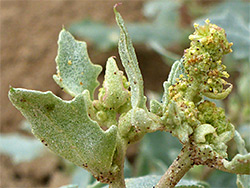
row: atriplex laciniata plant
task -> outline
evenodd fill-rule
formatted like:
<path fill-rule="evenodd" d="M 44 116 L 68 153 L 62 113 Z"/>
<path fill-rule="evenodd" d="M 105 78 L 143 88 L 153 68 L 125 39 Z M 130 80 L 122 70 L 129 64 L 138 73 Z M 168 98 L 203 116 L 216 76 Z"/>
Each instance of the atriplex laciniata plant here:
<path fill-rule="evenodd" d="M 226 117 L 224 110 L 208 100 L 204 100 L 204 96 L 213 99 L 225 99 L 233 87 L 223 79 L 229 76 L 221 60 L 224 55 L 231 52 L 232 43 L 227 42 L 225 31 L 207 20 L 204 26 L 194 25 L 195 31 L 189 38 L 191 42 L 191 47 L 185 50 L 183 58 L 173 64 L 168 80 L 164 82 L 164 94 L 161 102 L 154 100 L 150 101 L 150 111 L 146 106 L 146 98 L 143 91 L 143 81 L 133 46 L 121 16 L 114 7 L 117 23 L 120 28 L 120 35 L 118 47 L 121 60 L 127 74 L 128 80 L 118 68 L 114 57 L 110 57 L 107 62 L 104 82 L 102 87 L 99 91 L 98 100 L 94 100 L 94 91 L 98 85 L 97 78 L 102 69 L 99 65 L 93 65 L 88 56 L 85 42 L 76 41 L 69 32 L 64 29 L 60 32 L 58 43 L 59 47 L 56 60 L 57 66 L 57 74 L 52 77 L 63 90 L 75 98 L 70 101 L 65 101 L 57 97 L 51 92 L 42 92 L 15 88 L 11 88 L 9 92 L 9 98 L 14 105 L 28 120 L 31 124 L 34 135 L 46 146 L 59 155 L 92 173 L 95 178 L 101 182 L 109 184 L 111 188 L 124 188 L 125 184 L 123 170 L 126 151 L 128 145 L 142 139 L 145 134 L 157 131 L 166 131 L 177 137 L 183 145 L 181 152 L 155 187 L 162 188 L 175 186 L 185 174 L 190 169 L 195 165 L 204 165 L 224 171 L 239 174 L 250 174 L 250 154 L 243 151 L 244 155 L 238 154 L 231 161 L 227 160 L 226 143 L 236 135 L 238 140 L 242 141 L 232 125 Z"/>

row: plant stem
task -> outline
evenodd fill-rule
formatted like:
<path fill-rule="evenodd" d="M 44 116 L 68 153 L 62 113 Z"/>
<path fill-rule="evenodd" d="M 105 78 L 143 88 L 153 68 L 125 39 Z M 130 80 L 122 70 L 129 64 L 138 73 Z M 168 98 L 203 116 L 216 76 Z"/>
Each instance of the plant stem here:
<path fill-rule="evenodd" d="M 124 171 L 124 163 L 126 154 L 127 146 L 126 141 L 124 141 L 118 134 L 117 139 L 117 152 L 115 158 L 113 162 L 115 164 L 119 167 L 120 171 L 115 175 L 115 179 L 109 184 L 109 188 L 126 188 L 125 184 Z"/>
<path fill-rule="evenodd" d="M 115 180 L 110 184 L 109 183 L 109 188 L 126 188 L 124 178 L 124 174 L 122 171 L 121 174 L 118 174 Z"/>
<path fill-rule="evenodd" d="M 162 177 L 156 186 L 156 188 L 174 188 L 175 186 L 188 171 L 192 168 L 193 164 L 193 163 L 190 157 L 190 151 L 187 149 L 189 148 L 188 145 L 184 145 L 181 151 L 181 152 L 175 160 L 171 165 L 166 172 Z"/>

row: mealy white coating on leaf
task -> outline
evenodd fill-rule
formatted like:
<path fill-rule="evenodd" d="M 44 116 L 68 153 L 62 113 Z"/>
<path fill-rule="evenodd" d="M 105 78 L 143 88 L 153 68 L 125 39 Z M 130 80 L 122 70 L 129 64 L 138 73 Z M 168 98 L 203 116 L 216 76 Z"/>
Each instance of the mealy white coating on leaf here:
<path fill-rule="evenodd" d="M 222 143 L 227 143 L 229 141 L 233 138 L 235 133 L 234 128 L 235 127 L 231 124 L 229 124 L 229 127 L 232 128 L 228 131 L 226 131 L 219 135 L 214 139 L 215 144 L 216 142 L 220 143 L 224 142 Z"/>
<path fill-rule="evenodd" d="M 171 83 L 167 81 L 166 80 L 163 84 L 164 91 L 162 99 L 163 106 L 163 110 L 165 113 L 168 104 L 169 102 L 168 97 L 168 93 L 169 95 L 168 89 L 171 85 Z"/>
<path fill-rule="evenodd" d="M 58 54 L 56 58 L 57 68 L 57 75 L 54 75 L 53 77 L 57 84 L 73 97 L 77 95 L 82 93 L 85 89 L 89 90 L 91 98 L 93 98 L 94 91 L 99 84 L 97 78 L 103 68 L 101 66 L 92 64 L 89 58 L 87 51 L 87 47 L 86 43 L 75 40 L 73 36 L 68 32 L 64 29 L 59 33 L 58 46 Z"/>
<path fill-rule="evenodd" d="M 163 108 L 162 103 L 158 102 L 158 101 L 153 99 L 153 100 L 150 101 L 150 112 L 151 112 L 159 116 L 161 116 L 163 112 Z"/>
<path fill-rule="evenodd" d="M 189 137 L 188 139 L 189 135 L 193 133 L 193 128 L 192 130 L 191 126 L 184 122 L 184 123 L 177 125 L 176 128 L 172 131 L 172 135 L 178 137 L 178 138 L 181 142 L 182 143 L 187 143 L 189 139 Z"/>
<path fill-rule="evenodd" d="M 183 64 L 182 59 L 179 61 L 175 61 L 171 68 L 171 70 L 168 77 L 168 80 L 163 83 L 164 91 L 162 100 L 164 108 L 164 112 L 166 110 L 166 106 L 167 106 L 169 101 L 168 100 L 168 92 L 169 94 L 168 88 L 172 85 L 176 83 L 178 81 L 176 80 L 182 73 L 183 77 L 185 75 L 184 71 L 184 67 Z"/>
<path fill-rule="evenodd" d="M 227 172 L 241 174 L 246 174 L 250 175 L 250 153 L 249 153 L 245 155 L 237 154 L 231 161 L 223 160 L 223 163 L 224 167 L 229 171 Z"/>
<path fill-rule="evenodd" d="M 159 116 L 140 108 L 133 108 L 135 109 L 131 109 L 128 113 L 124 114 L 120 117 L 119 122 L 118 130 L 120 135 L 124 138 L 125 138 L 132 143 L 142 138 L 146 133 L 151 132 L 155 132 L 156 130 L 160 130 L 161 126 L 160 120 Z"/>
<path fill-rule="evenodd" d="M 30 90 L 10 88 L 9 97 L 16 108 L 21 111 L 21 112 L 32 125 L 32 131 L 37 138 L 41 140 L 49 149 L 68 160 L 81 167 L 85 167 L 94 174 L 98 174 L 101 172 L 105 172 L 110 170 L 111 165 L 116 146 L 116 138 L 117 130 L 116 126 L 110 127 L 107 131 L 103 131 L 96 122 L 90 119 L 87 112 L 86 104 L 89 99 L 90 101 L 89 93 L 86 89 L 82 94 L 76 96 L 72 101 L 65 101 L 57 97 L 51 92 L 42 92 Z"/>
<path fill-rule="evenodd" d="M 238 188 L 249 188 L 250 186 L 250 175 L 237 175 L 237 179 L 236 183 Z"/>
<path fill-rule="evenodd" d="M 128 90 L 124 88 L 123 79 L 123 72 L 119 70 L 113 57 L 112 57 L 110 58 L 109 58 L 106 65 L 105 78 L 103 83 L 103 87 L 100 90 L 100 92 L 98 96 L 99 100 L 106 108 L 110 108 L 115 110 L 122 106 L 127 101 L 130 96 L 129 92 Z"/>
<path fill-rule="evenodd" d="M 125 179 L 126 185 L 127 188 L 151 188 L 155 186 L 158 182 L 160 180 L 161 176 L 157 175 L 148 175 L 146 176 L 133 178 L 129 178 Z M 210 188 L 210 186 L 205 182 L 193 180 L 183 179 L 174 187 L 179 188 Z M 109 188 L 105 186 L 104 188 Z"/>
<path fill-rule="evenodd" d="M 146 109 L 144 93 L 143 86 L 143 79 L 139 68 L 137 59 L 134 48 L 133 49 L 132 41 L 130 37 L 124 24 L 124 22 L 120 14 L 114 9 L 115 14 L 117 23 L 120 28 L 120 36 L 118 46 L 119 54 L 123 65 L 127 74 L 131 87 L 131 95 L 132 93 L 131 100 L 132 106 L 133 108 L 138 107 Z"/>
<path fill-rule="evenodd" d="M 206 140 L 205 136 L 209 134 L 215 133 L 216 131 L 216 130 L 212 125 L 208 124 L 201 124 L 203 125 L 199 125 L 195 130 L 194 135 L 194 139 L 196 143 L 202 143 L 206 142 Z"/>
<path fill-rule="evenodd" d="M 245 147 L 245 142 L 242 138 L 238 131 L 235 130 L 234 140 L 235 140 L 237 147 L 238 150 L 240 154 L 244 155 L 248 153 Z M 237 175 L 237 187 L 240 188 L 246 188 L 250 187 L 250 175 Z"/>
<path fill-rule="evenodd" d="M 237 148 L 239 152 L 239 153 L 243 155 L 248 153 L 245 147 L 245 142 L 237 130 L 235 130 L 234 140 L 235 140 L 237 147 Z"/>
<path fill-rule="evenodd" d="M 209 98 L 214 99 L 219 99 L 221 100 L 226 98 L 231 92 L 233 88 L 233 86 L 231 83 L 230 86 L 224 91 L 220 93 L 214 94 L 216 93 L 210 92 L 204 92 L 203 95 Z"/>

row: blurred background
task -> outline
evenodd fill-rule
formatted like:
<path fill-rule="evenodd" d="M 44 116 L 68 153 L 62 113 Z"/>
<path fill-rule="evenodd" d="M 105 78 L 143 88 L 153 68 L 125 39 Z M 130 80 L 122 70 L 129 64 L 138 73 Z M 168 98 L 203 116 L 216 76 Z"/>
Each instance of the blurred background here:
<path fill-rule="evenodd" d="M 112 0 L 103 1 L 89 0 L 52 1 L 26 0 L 1 0 L 1 38 L 0 42 L 1 48 L 1 99 L 0 170 L 1 176 L 0 187 L 59 187 L 71 183 L 86 187 L 90 184 L 95 183 L 93 178 L 86 171 L 79 169 L 47 150 L 30 134 L 30 126 L 8 100 L 7 94 L 9 86 L 46 91 L 50 90 L 58 96 L 68 100 L 70 96 L 62 92 L 51 77 L 56 71 L 56 65 L 54 60 L 57 54 L 57 41 L 59 32 L 63 26 L 71 32 L 76 38 L 87 42 L 89 55 L 93 63 L 104 66 L 109 56 L 118 56 L 117 49 L 117 43 L 119 35 L 119 31 L 114 19 L 113 6 L 119 2 L 123 4 L 117 8 L 123 17 L 131 35 L 145 83 L 145 92 L 149 99 L 155 98 L 161 100 L 162 84 L 167 78 L 170 68 L 174 61 L 181 58 L 184 49 L 189 47 L 188 35 L 193 32 L 193 22 L 203 24 L 206 18 L 225 29 L 230 42 L 234 43 L 233 54 L 228 55 L 223 59 L 231 76 L 228 81 L 234 84 L 234 89 L 230 96 L 224 101 L 214 101 L 220 106 L 224 107 L 229 118 L 245 140 L 248 152 L 250 148 L 250 61 L 249 57 L 250 47 L 250 1 L 239 0 L 229 1 L 216 0 L 212 1 L 196 0 L 156 0 L 146 1 L 122 0 L 118 1 Z M 126 177 L 132 177 L 153 174 L 162 175 L 178 154 L 181 148 L 178 140 L 167 133 L 156 132 L 145 136 L 141 142 L 131 146 L 128 150 L 125 172 Z M 188 173 L 185 178 L 207 181 L 213 187 L 236 187 L 236 175 L 221 172 L 204 167 L 197 166 Z M 238 152 L 232 140 L 229 144 L 229 159 Z M 103 79 L 103 71 L 99 78 L 101 84 Z M 118 59 L 120 70 L 122 68 Z"/>

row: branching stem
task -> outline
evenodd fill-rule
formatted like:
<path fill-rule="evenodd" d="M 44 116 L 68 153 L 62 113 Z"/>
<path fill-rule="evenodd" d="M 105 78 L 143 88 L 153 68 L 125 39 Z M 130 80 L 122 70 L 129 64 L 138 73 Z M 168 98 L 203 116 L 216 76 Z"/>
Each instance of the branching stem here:
<path fill-rule="evenodd" d="M 174 188 L 175 186 L 187 172 L 191 169 L 193 165 L 192 161 L 190 157 L 190 151 L 187 149 L 189 148 L 187 145 L 182 148 L 181 152 L 175 160 L 171 165 L 166 172 L 162 177 L 156 186 L 156 188 Z"/>

